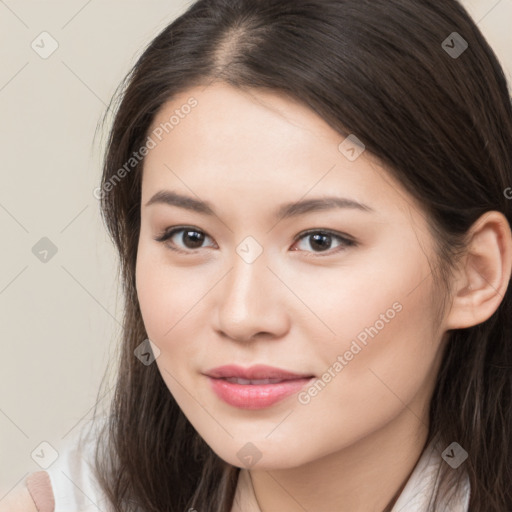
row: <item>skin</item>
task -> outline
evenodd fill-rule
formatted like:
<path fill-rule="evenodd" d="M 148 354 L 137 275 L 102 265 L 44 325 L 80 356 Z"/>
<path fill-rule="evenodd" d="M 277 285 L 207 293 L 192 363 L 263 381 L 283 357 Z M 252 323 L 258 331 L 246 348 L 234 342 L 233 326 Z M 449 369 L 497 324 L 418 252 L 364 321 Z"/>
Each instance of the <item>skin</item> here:
<path fill-rule="evenodd" d="M 30 494 L 25 482 L 23 482 L 0 500 L 0 512 L 38 512 L 38 509 Z"/>
<path fill-rule="evenodd" d="M 137 291 L 147 335 L 160 350 L 156 363 L 168 388 L 195 429 L 221 458 L 237 467 L 246 467 L 236 452 L 251 441 L 262 456 L 249 469 L 260 511 L 389 511 L 407 481 L 424 448 L 428 430 L 428 408 L 449 329 L 479 324 L 497 309 L 510 277 L 511 245 L 510 229 L 503 215 L 493 211 L 476 226 L 471 249 L 451 283 L 452 297 L 438 320 L 432 305 L 440 302 L 442 292 L 434 284 L 429 263 L 435 262 L 434 245 L 424 213 L 405 189 L 366 151 L 351 162 L 337 148 L 344 138 L 307 107 L 276 92 L 242 91 L 221 83 L 191 88 L 164 105 L 154 120 L 151 130 L 166 120 L 192 96 L 199 102 L 146 156 L 142 184 L 141 223 L 136 272 Z M 396 303 L 402 307 L 308 404 L 301 404 L 296 394 L 263 410 L 244 410 L 227 405 L 212 392 L 203 371 L 231 362 L 245 367 L 260 363 L 321 377 L 364 329 L 371 326 Z M 275 209 L 283 203 L 334 194 L 367 204 L 374 212 L 346 208 L 319 211 L 281 220 L 272 216 Z M 217 215 L 209 216 L 170 205 L 145 203 L 159 190 L 170 190 L 210 202 Z M 349 235 L 358 245 L 348 247 L 334 237 L 323 252 L 310 236 L 296 237 L 309 228 Z M 264 251 L 253 263 L 247 263 L 235 251 L 246 236 L 252 236 Z M 165 243 L 154 239 L 172 226 L 193 228 L 205 236 L 202 246 L 180 231 Z M 173 244 L 186 254 L 172 251 Z"/>

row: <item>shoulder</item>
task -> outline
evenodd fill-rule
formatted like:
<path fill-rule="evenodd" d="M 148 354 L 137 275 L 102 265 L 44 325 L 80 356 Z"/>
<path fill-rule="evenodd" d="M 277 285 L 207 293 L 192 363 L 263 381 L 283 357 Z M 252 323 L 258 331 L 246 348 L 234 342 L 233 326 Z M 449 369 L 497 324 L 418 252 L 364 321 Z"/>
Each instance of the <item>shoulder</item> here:
<path fill-rule="evenodd" d="M 0 501 L 0 512 L 40 512 L 35 503 L 26 484 L 17 487 L 1 500 Z"/>
<path fill-rule="evenodd" d="M 0 512 L 54 512 L 54 510 L 99 510 L 107 501 L 97 481 L 94 469 L 94 454 L 97 441 L 96 432 L 86 425 L 59 447 L 57 458 L 45 471 L 30 472 L 26 478 L 2 499 L 0 498 Z"/>
<path fill-rule="evenodd" d="M 37 510 L 41 512 L 53 512 L 55 507 L 55 502 L 53 490 L 49 474 L 45 471 L 39 471 L 29 474 L 25 481 L 26 486 L 31 497 L 36 506 Z"/>

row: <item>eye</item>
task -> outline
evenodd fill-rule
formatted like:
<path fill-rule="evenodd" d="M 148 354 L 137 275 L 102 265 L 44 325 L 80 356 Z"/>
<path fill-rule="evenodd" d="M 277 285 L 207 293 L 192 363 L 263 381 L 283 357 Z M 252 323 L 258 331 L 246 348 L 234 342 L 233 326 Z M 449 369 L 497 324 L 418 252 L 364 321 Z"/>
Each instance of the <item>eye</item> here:
<path fill-rule="evenodd" d="M 318 249 L 318 251 L 312 251 L 315 252 L 327 252 L 330 254 L 339 252 L 344 250 L 348 247 L 357 246 L 357 242 L 353 239 L 328 230 L 317 230 L 310 230 L 300 235 L 296 238 L 299 242 L 303 240 L 308 242 L 306 245 L 313 249 Z M 339 242 L 338 247 L 335 247 L 333 251 L 331 247 L 334 239 Z M 320 253 L 318 256 L 322 256 Z M 318 255 L 314 255 L 315 258 Z"/>
<path fill-rule="evenodd" d="M 178 227 L 166 230 L 159 236 L 154 239 L 157 241 L 163 243 L 172 250 L 182 253 L 188 253 L 195 249 L 200 248 L 206 237 L 209 238 L 204 232 L 191 226 L 186 226 L 184 227 Z M 175 237 L 183 243 L 185 250 L 180 248 L 173 242 L 171 244 L 165 243 L 173 238 L 179 233 L 183 233 L 181 236 Z"/>
<path fill-rule="evenodd" d="M 205 240 L 210 237 L 199 229 L 192 226 L 178 227 L 169 228 L 154 239 L 159 242 L 163 243 L 171 250 L 181 253 L 189 254 L 195 250 L 201 248 Z M 336 253 L 346 249 L 347 247 L 358 246 L 357 242 L 353 239 L 345 235 L 338 234 L 329 230 L 312 229 L 299 235 L 295 238 L 294 245 L 298 242 L 308 241 L 308 245 L 314 252 L 321 253 L 329 252 L 328 254 Z M 171 239 L 175 238 L 183 244 L 184 248 L 181 248 Z M 338 241 L 338 246 L 332 250 L 332 246 L 333 240 Z M 302 250 L 308 250 L 292 248 L 293 251 Z M 178 233 L 182 233 L 181 236 L 175 237 Z"/>

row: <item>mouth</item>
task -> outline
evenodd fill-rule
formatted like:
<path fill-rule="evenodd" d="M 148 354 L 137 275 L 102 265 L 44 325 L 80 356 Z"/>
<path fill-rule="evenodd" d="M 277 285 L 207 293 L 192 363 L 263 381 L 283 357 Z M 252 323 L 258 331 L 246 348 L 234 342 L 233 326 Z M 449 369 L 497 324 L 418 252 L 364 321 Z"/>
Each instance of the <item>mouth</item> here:
<path fill-rule="evenodd" d="M 213 378 L 234 379 L 241 379 L 256 382 L 260 380 L 266 380 L 277 381 L 272 383 L 276 383 L 281 381 L 313 377 L 314 375 L 306 373 L 297 373 L 271 366 L 259 364 L 246 368 L 236 365 L 225 365 L 211 369 L 205 372 L 205 375 Z"/>
<path fill-rule="evenodd" d="M 224 378 L 220 379 L 231 383 L 243 385 L 255 385 L 276 384 L 292 380 L 298 380 L 296 379 L 269 379 L 271 378 L 265 379 L 248 379 L 233 377 L 227 377 L 229 378 Z"/>
<path fill-rule="evenodd" d="M 226 403 L 234 407 L 254 410 L 268 407 L 298 392 L 316 377 L 311 374 L 301 374 L 263 365 L 258 365 L 245 369 L 238 366 L 231 365 L 215 368 L 203 374 L 208 377 L 210 387 L 217 396 Z"/>

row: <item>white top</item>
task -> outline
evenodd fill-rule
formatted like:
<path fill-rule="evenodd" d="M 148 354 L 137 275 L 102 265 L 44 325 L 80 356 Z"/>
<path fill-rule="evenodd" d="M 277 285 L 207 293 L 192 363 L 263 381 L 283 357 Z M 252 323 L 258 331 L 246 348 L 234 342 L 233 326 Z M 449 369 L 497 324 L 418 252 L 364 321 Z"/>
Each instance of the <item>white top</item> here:
<path fill-rule="evenodd" d="M 97 425 L 91 420 L 70 437 L 60 449 L 57 460 L 44 471 L 48 473 L 52 488 L 55 504 L 54 512 L 106 512 L 108 503 L 93 473 L 93 465 L 96 436 L 94 434 Z"/>
<path fill-rule="evenodd" d="M 92 429 L 83 427 L 61 447 L 58 458 L 46 471 L 49 475 L 55 503 L 54 512 L 105 512 L 109 510 L 107 501 L 93 474 L 93 461 L 95 445 L 95 428 L 90 419 L 89 425 Z M 441 457 L 442 450 L 433 440 L 427 447 L 420 458 L 391 512 L 427 512 L 430 498 L 433 490 L 438 490 L 437 474 L 441 464 L 447 464 Z M 233 506 L 231 512 L 261 512 L 256 500 L 249 471 L 241 468 Z M 457 494 L 456 504 L 450 507 L 450 512 L 468 512 L 470 493 L 469 479 L 466 472 L 462 487 Z M 464 471 L 464 464 L 452 471 Z M 440 511 L 449 510 L 442 505 Z"/>

